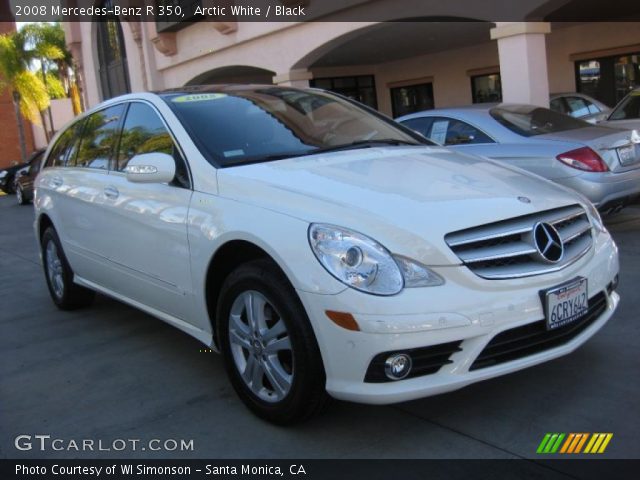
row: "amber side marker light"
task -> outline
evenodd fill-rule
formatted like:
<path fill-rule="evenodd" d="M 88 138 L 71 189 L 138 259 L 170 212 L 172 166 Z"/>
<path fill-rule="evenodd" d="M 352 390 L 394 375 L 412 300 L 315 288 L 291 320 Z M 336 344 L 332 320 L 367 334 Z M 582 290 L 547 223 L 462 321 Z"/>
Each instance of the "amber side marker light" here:
<path fill-rule="evenodd" d="M 330 319 L 337 325 L 348 330 L 356 331 L 360 331 L 359 325 L 354 318 L 350 313 L 340 312 L 327 310 L 325 312 L 328 318 Z"/>

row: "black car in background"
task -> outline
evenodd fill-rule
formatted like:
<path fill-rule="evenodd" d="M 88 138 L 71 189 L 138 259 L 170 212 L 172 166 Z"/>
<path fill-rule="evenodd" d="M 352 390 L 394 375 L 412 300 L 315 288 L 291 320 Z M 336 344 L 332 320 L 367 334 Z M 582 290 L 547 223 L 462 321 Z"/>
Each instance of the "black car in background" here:
<path fill-rule="evenodd" d="M 24 172 L 28 170 L 31 165 L 35 162 L 37 163 L 40 159 L 44 150 L 37 150 L 28 158 L 26 162 L 0 170 L 0 190 L 8 194 L 15 193 L 16 183 L 17 178 Z"/>
<path fill-rule="evenodd" d="M 35 152 L 30 158 L 26 166 L 18 170 L 16 174 L 15 174 L 14 187 L 18 204 L 23 205 L 30 203 L 33 199 L 33 187 L 36 177 L 40 170 L 42 157 L 45 151 L 44 149 Z"/>

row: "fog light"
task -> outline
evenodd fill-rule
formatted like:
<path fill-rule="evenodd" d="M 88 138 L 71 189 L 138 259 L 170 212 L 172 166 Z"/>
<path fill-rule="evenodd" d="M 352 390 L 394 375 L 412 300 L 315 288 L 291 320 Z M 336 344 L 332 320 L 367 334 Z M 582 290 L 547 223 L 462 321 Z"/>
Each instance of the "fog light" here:
<path fill-rule="evenodd" d="M 388 378 L 392 380 L 400 380 L 406 377 L 410 372 L 412 365 L 411 357 L 406 354 L 402 353 L 400 354 L 394 354 L 388 357 L 385 362 L 385 373 Z"/>

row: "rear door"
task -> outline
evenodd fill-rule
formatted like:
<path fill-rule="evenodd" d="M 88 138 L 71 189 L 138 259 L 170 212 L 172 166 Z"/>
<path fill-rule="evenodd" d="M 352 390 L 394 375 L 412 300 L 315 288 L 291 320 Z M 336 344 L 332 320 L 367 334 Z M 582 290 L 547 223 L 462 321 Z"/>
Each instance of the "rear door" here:
<path fill-rule="evenodd" d="M 62 228 L 66 234 L 68 246 L 64 251 L 75 259 L 74 270 L 81 277 L 102 284 L 109 278 L 107 258 L 111 240 L 105 235 L 104 223 L 105 203 L 105 188 L 108 183 L 109 173 L 108 165 L 115 149 L 125 105 L 117 104 L 93 113 L 84 120 L 79 138 L 68 151 L 62 175 L 61 198 L 63 215 L 61 219 Z"/>
<path fill-rule="evenodd" d="M 165 122 L 151 104 L 137 101 L 129 103 L 111 173 L 104 187 L 102 202 L 101 231 L 105 231 L 109 258 L 114 275 L 109 284 L 109 288 L 155 309 L 179 318 L 185 318 L 190 306 L 192 289 L 187 226 L 188 211 L 192 193 L 188 169 L 180 149 Z M 124 170 L 129 162 L 136 154 L 159 152 L 170 154 L 176 163 L 176 177 L 169 184 L 128 182 Z"/>

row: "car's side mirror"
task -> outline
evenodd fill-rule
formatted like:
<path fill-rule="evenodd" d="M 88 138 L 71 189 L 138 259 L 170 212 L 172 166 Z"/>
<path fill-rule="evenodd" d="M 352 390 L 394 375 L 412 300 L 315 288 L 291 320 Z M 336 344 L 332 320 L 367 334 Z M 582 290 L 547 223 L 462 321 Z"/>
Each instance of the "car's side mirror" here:
<path fill-rule="evenodd" d="M 128 181 L 138 183 L 168 183 L 174 180 L 176 168 L 174 158 L 168 154 L 157 152 L 147 153 L 135 155 L 128 163 L 124 170 Z"/>

